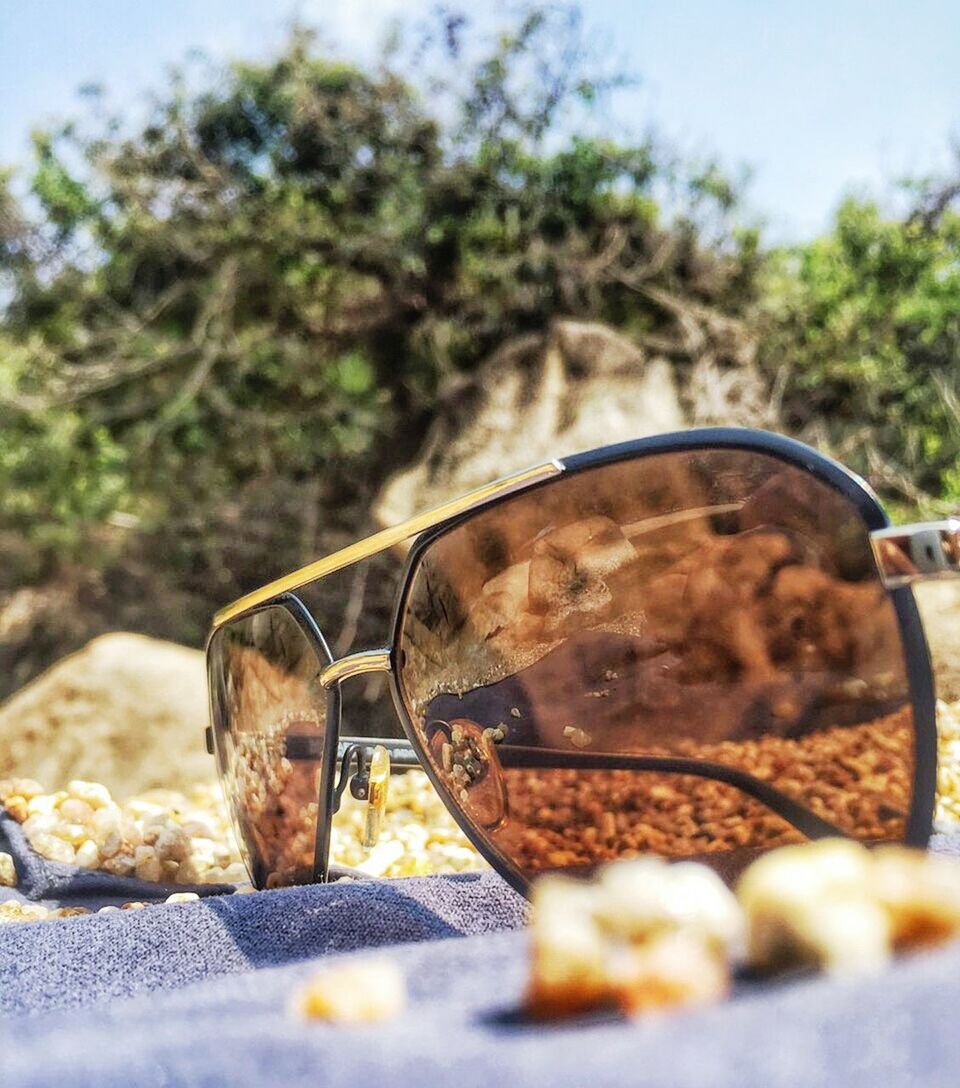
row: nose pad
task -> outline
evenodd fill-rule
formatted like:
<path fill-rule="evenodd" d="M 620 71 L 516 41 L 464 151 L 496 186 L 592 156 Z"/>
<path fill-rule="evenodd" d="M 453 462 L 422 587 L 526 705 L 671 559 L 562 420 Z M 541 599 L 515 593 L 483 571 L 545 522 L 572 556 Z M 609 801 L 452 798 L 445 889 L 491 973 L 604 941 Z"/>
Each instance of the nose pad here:
<path fill-rule="evenodd" d="M 381 745 L 376 745 L 372 754 L 368 773 L 367 798 L 362 843 L 365 848 L 372 848 L 377 844 L 382 828 L 386 807 L 391 767 L 389 752 Z"/>
<path fill-rule="evenodd" d="M 453 796 L 459 799 L 465 811 L 477 825 L 487 830 L 495 830 L 508 817 L 508 801 L 503 771 L 492 735 L 493 730 L 486 730 L 470 719 L 458 718 L 450 721 L 436 720 L 427 725 L 428 745 L 435 764 L 440 770 Z"/>

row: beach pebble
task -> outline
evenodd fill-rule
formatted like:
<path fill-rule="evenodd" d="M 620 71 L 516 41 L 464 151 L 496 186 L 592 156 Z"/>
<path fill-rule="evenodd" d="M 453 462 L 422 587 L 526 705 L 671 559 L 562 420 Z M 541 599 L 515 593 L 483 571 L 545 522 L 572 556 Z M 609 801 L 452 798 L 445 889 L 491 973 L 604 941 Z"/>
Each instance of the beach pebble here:
<path fill-rule="evenodd" d="M 13 858 L 9 853 L 0 852 L 0 886 L 13 888 L 17 886 L 18 878 Z"/>
<path fill-rule="evenodd" d="M 304 1019 L 326 1021 L 342 1025 L 380 1022 L 394 1018 L 401 1014 L 406 1004 L 406 985 L 404 976 L 398 965 L 391 960 L 370 958 L 357 960 L 322 968 L 294 995 L 294 1009 L 297 1014 Z"/>

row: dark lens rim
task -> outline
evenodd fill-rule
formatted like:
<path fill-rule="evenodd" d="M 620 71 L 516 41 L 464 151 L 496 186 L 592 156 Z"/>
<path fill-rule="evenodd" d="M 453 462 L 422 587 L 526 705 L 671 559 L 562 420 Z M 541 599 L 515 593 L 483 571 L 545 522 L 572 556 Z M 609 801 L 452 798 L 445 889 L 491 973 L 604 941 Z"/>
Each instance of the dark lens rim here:
<path fill-rule="evenodd" d="M 765 431 L 734 428 L 707 428 L 637 439 L 560 459 L 564 473 L 513 491 L 422 534 L 413 542 L 406 560 L 392 618 L 389 684 L 394 706 L 403 729 L 430 780 L 461 830 L 486 861 L 523 895 L 529 891 L 529 881 L 476 830 L 437 773 L 409 715 L 400 687 L 400 669 L 397 657 L 409 593 L 422 556 L 431 545 L 478 514 L 511 499 L 557 483 L 581 471 L 658 454 L 723 449 L 763 454 L 804 470 L 848 500 L 860 515 L 868 532 L 889 526 L 889 517 L 879 499 L 866 482 L 843 465 L 799 441 Z M 914 736 L 914 781 L 905 844 L 926 847 L 933 830 L 937 767 L 937 736 L 934 681 L 928 646 L 912 590 L 906 587 L 890 592 L 904 648 Z"/>
<path fill-rule="evenodd" d="M 231 624 L 248 618 L 268 609 L 279 607 L 285 610 L 314 649 L 322 666 L 332 664 L 334 657 L 319 627 L 302 601 L 293 594 L 284 594 L 279 597 L 260 604 L 211 631 L 205 646 L 208 698 L 208 710 L 219 784 L 233 821 L 233 800 L 227 796 L 222 772 L 214 703 L 214 686 L 210 678 L 211 659 L 210 652 L 215 636 Z M 326 691 L 325 724 L 319 793 L 313 876 L 314 883 L 325 881 L 329 864 L 329 849 L 332 815 L 331 811 L 340 727 L 340 690 L 335 687 Z M 263 886 L 258 873 L 245 861 L 252 882 L 259 888 Z M 250 860 L 256 868 L 256 859 Z"/>

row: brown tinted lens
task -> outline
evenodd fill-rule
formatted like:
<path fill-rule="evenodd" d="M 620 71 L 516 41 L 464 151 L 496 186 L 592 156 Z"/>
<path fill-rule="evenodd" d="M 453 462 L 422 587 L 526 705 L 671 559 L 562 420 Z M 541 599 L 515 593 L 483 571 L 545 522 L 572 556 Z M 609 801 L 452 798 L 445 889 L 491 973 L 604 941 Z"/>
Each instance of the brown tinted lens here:
<path fill-rule="evenodd" d="M 508 500 L 446 532 L 424 551 L 412 575 L 399 634 L 400 691 L 444 789 L 495 854 L 525 877 L 548 868 L 581 867 L 646 850 L 673 857 L 703 857 L 731 873 L 759 850 L 836 830 L 865 840 L 902 839 L 911 801 L 913 730 L 903 649 L 895 612 L 877 577 L 866 529 L 855 507 L 833 488 L 771 456 L 729 449 L 663 454 L 588 470 Z"/>
<path fill-rule="evenodd" d="M 286 608 L 275 605 L 220 628 L 212 637 L 208 650 L 208 671 L 218 767 L 243 854 L 255 883 L 261 887 L 305 882 L 312 879 L 324 725 L 325 697 L 316 679 L 322 664 L 312 643 Z"/>

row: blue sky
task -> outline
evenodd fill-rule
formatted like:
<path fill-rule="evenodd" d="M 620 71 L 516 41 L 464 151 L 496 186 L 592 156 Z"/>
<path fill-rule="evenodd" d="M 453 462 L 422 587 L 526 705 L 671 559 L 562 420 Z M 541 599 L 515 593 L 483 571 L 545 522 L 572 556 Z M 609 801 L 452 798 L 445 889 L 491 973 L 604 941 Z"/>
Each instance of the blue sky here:
<path fill-rule="evenodd" d="M 761 0 L 584 0 L 584 16 L 604 48 L 640 76 L 640 85 L 617 98 L 613 115 L 620 130 L 641 134 L 653 127 L 687 154 L 716 154 L 728 168 L 746 164 L 754 169 L 749 200 L 776 239 L 804 238 L 824 228 L 844 192 L 884 195 L 892 178 L 947 169 L 951 135 L 960 139 L 960 5 L 954 0 L 831 0 L 768 3 Z M 279 45 L 292 15 L 326 26 L 349 53 L 372 55 L 392 17 L 422 14 L 433 4 L 417 0 L 160 0 L 151 4 L 111 0 L 0 0 L 0 163 L 23 161 L 32 125 L 76 111 L 75 89 L 92 80 L 110 88 L 113 101 L 133 103 L 193 46 L 213 56 L 263 56 Z"/>

